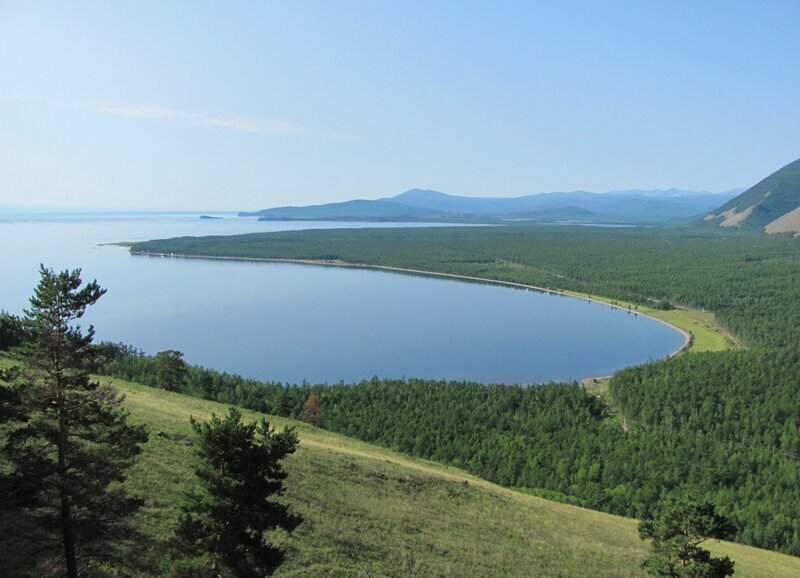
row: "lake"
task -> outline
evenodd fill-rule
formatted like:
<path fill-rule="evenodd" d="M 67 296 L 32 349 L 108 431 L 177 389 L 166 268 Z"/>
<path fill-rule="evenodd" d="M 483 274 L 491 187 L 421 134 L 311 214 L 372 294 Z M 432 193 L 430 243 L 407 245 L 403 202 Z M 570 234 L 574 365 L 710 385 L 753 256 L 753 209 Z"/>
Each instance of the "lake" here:
<path fill-rule="evenodd" d="M 506 383 L 530 383 L 608 375 L 623 367 L 666 356 L 683 345 L 683 334 L 657 321 L 586 300 L 521 289 L 449 279 L 372 270 L 308 265 L 131 256 L 125 248 L 103 244 L 188 235 L 213 235 L 310 228 L 396 227 L 397 223 L 334 223 L 260 222 L 227 214 L 220 220 L 199 220 L 200 213 L 162 213 L 28 214 L 0 212 L 0 264 L 4 273 L 0 291 L 0 308 L 20 315 L 38 280 L 38 263 L 57 269 L 82 267 L 84 280 L 96 279 L 108 292 L 84 317 L 96 327 L 96 340 L 126 342 L 151 354 L 168 349 L 179 349 L 191 363 L 258 379 L 288 382 L 350 382 L 372 377 L 424 377 Z"/>

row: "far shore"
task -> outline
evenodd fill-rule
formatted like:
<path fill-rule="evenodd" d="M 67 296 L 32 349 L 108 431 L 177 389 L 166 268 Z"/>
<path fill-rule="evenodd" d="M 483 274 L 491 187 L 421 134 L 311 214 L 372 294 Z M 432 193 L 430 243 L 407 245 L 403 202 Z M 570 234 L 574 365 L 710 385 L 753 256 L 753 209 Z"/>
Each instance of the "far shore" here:
<path fill-rule="evenodd" d="M 693 342 L 693 336 L 690 331 L 658 317 L 653 314 L 653 310 L 649 309 L 647 313 L 632 309 L 628 306 L 622 306 L 582 293 L 557 290 L 526 284 L 480 277 L 381 265 L 363 264 L 334 260 L 295 259 L 227 256 L 193 255 L 173 253 L 159 253 L 136 251 L 131 251 L 131 255 L 167 258 L 237 261 L 283 263 L 380 270 L 404 273 L 409 273 L 427 276 L 451 278 L 538 291 L 555 295 L 570 297 L 599 304 L 622 311 L 626 311 L 652 319 L 680 332 L 684 337 L 684 343 L 666 358 L 671 358 L 691 349 Z M 611 376 L 589 376 L 585 379 L 603 379 Z"/>

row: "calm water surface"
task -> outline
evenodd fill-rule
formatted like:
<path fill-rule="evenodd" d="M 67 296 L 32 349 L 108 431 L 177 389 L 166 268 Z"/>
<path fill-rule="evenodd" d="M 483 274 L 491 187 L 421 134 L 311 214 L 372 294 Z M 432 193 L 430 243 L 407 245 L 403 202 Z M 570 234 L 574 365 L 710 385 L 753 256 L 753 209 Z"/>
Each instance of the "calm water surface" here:
<path fill-rule="evenodd" d="M 196 214 L 118 214 L 28 215 L 0 213 L 1 309 L 20 314 L 38 280 L 38 263 L 57 269 L 81 267 L 84 280 L 95 279 L 109 291 L 87 314 L 85 322 L 95 324 L 98 339 L 132 344 L 151 354 L 166 349 L 181 349 L 189 362 L 265 380 L 325 382 L 354 381 L 373 376 L 463 379 L 485 382 L 524 383 L 580 379 L 587 376 L 606 375 L 625 366 L 668 355 L 684 342 L 680 333 L 656 321 L 578 299 L 491 285 L 370 270 L 305 265 L 135 257 L 122 248 L 101 244 L 188 235 L 230 234 L 305 228 L 339 228 L 359 226 L 399 226 L 395 224 L 312 223 L 261 222 L 229 216 L 221 220 L 199 220 Z"/>

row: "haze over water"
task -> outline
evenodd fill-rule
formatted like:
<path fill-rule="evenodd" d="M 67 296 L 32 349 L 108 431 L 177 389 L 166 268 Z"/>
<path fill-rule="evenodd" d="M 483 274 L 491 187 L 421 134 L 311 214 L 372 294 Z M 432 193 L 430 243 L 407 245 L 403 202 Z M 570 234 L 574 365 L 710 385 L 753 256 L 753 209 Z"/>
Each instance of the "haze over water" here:
<path fill-rule="evenodd" d="M 189 235 L 229 234 L 292 229 L 391 225 L 384 224 L 259 222 L 230 216 L 222 220 L 198 220 L 199 214 L 123 214 L 17 215 L 0 214 L 0 262 L 6 275 L 0 289 L 0 308 L 21 315 L 38 279 L 38 263 L 57 269 L 82 267 L 84 280 L 95 279 L 109 291 L 88 313 L 83 324 L 94 323 L 98 340 L 129 343 L 151 354 L 167 349 L 182 350 L 189 362 L 258 379 L 291 382 L 349 382 L 372 377 L 419 377 L 529 383 L 607 375 L 623 367 L 667 355 L 683 344 L 683 334 L 654 320 L 579 299 L 491 285 L 370 270 L 288 264 L 133 257 L 124 248 L 100 244 Z"/>

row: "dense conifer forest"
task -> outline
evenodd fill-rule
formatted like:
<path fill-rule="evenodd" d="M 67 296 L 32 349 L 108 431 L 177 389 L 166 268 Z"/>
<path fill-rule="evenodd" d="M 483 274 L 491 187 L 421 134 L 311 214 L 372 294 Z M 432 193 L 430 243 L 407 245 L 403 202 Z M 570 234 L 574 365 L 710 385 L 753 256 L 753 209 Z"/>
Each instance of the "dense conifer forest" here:
<path fill-rule="evenodd" d="M 735 524 L 737 541 L 800 555 L 800 391 L 800 242 L 789 237 L 726 231 L 689 229 L 602 229 L 575 227 L 490 227 L 482 228 L 313 231 L 219 238 L 186 238 L 137 244 L 132 251 L 249 258 L 312 259 L 453 273 L 575 291 L 659 307 L 678 305 L 709 309 L 747 348 L 719 353 L 692 353 L 624 370 L 612 379 L 610 388 L 619 416 L 577 384 L 549 384 L 534 388 L 420 380 L 369 380 L 357 384 L 307 385 L 266 384 L 191 367 L 184 388 L 197 395 L 281 415 L 300 416 L 309 394 L 320 396 L 323 427 L 465 469 L 493 481 L 610 512 L 634 516 L 644 516 L 667 490 L 690 487 L 712 500 Z M 155 360 L 118 347 L 113 360 L 103 371 L 157 385 Z"/>
<path fill-rule="evenodd" d="M 692 228 L 610 228 L 567 226 L 516 226 L 512 227 L 467 227 L 424 229 L 366 229 L 262 233 L 224 237 L 189 237 L 133 244 L 133 253 L 166 253 L 247 258 L 306 259 L 408 268 L 529 284 L 554 289 L 563 289 L 656 306 L 668 302 L 714 311 L 718 320 L 748 346 L 795 346 L 800 338 L 800 307 L 793 307 L 800 299 L 800 242 L 787 235 L 766 235 L 754 232 Z"/>

